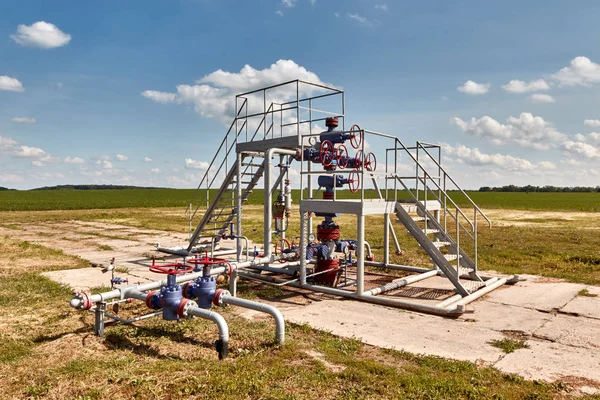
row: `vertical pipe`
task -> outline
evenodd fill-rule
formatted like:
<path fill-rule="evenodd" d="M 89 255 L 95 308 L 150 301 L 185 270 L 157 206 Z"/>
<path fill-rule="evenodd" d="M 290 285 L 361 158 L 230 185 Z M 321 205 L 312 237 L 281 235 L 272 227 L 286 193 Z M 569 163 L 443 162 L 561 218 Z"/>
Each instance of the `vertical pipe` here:
<path fill-rule="evenodd" d="M 300 214 L 300 285 L 306 285 L 306 267 L 307 263 L 306 258 L 307 236 L 306 227 L 306 222 L 305 214 L 301 207 Z"/>
<path fill-rule="evenodd" d="M 264 222 L 264 255 L 267 256 L 271 254 L 271 242 L 272 234 L 271 230 L 272 222 L 272 195 L 271 172 L 271 159 L 273 155 L 273 149 L 269 149 L 265 154 L 263 165 L 265 177 L 264 182 L 264 205 L 265 209 Z"/>
<path fill-rule="evenodd" d="M 238 276 L 237 269 L 234 269 L 231 273 L 229 277 L 229 292 L 230 292 L 232 296 L 237 296 L 237 284 Z"/>
<path fill-rule="evenodd" d="M 474 223 L 473 227 L 474 235 L 474 256 L 475 272 L 477 271 L 478 259 L 478 250 L 477 246 L 478 242 L 477 235 L 477 211 L 478 210 L 474 209 Z"/>
<path fill-rule="evenodd" d="M 385 213 L 384 216 L 384 263 L 387 264 L 389 263 L 389 238 L 390 228 L 389 217 L 389 213 Z"/>
<path fill-rule="evenodd" d="M 242 153 L 237 153 L 237 179 L 236 202 L 236 245 L 237 247 L 236 258 L 239 263 L 241 259 L 242 247 L 242 202 L 242 169 L 243 157 Z"/>
<path fill-rule="evenodd" d="M 95 315 L 94 334 L 99 337 L 103 339 L 104 337 L 104 319 L 106 308 L 106 304 L 107 303 L 103 302 L 96 303 L 96 308 L 94 313 Z"/>
<path fill-rule="evenodd" d="M 361 210 L 357 216 L 357 248 L 360 249 L 360 254 L 357 258 L 357 278 L 356 295 L 361 296 L 364 291 L 364 261 L 365 257 L 364 240 L 364 226 L 365 218 Z"/>

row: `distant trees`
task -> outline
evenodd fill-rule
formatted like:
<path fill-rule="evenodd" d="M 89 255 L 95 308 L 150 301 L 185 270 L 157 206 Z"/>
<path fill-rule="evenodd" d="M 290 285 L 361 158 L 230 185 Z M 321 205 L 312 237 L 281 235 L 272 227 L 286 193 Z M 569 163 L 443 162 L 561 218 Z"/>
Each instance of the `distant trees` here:
<path fill-rule="evenodd" d="M 81 184 L 79 185 L 65 185 L 49 186 L 37 188 L 31 190 L 111 190 L 134 189 L 161 189 L 158 187 L 143 187 L 123 185 L 116 185 L 94 184 Z"/>
<path fill-rule="evenodd" d="M 479 192 L 600 192 L 600 186 L 592 187 L 584 187 L 580 186 L 572 187 L 559 187 L 547 185 L 545 186 L 535 186 L 529 185 L 523 186 L 509 185 L 498 187 L 493 187 L 485 186 L 479 188 Z"/>

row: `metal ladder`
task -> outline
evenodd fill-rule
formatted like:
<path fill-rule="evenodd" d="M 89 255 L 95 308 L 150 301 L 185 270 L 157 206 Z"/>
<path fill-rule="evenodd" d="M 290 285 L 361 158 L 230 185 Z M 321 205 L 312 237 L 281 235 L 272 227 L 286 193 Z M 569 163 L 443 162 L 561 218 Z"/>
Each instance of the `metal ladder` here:
<path fill-rule="evenodd" d="M 412 215 L 404 208 L 401 202 L 397 202 L 395 210 L 398 219 L 406 228 L 432 260 L 434 265 L 452 282 L 458 293 L 464 297 L 486 286 L 477 269 L 477 228 L 478 216 L 483 218 L 491 228 L 491 221 L 460 187 L 422 143 L 418 142 L 416 147 L 408 149 L 400 140 L 396 139 L 395 155 L 406 154 L 415 166 L 415 176 L 398 176 L 395 172 L 391 174 L 386 172 L 387 179 L 393 179 L 393 200 L 398 200 L 398 185 L 409 196 L 408 200 L 417 212 Z M 448 186 L 453 187 L 453 192 L 461 196 L 465 204 L 473 210 L 473 217 L 469 218 L 466 213 L 451 196 Z M 419 158 L 419 150 L 425 151 L 425 160 Z M 435 215 L 432 208 L 439 209 Z M 433 172 L 426 164 L 432 165 Z M 432 203 L 439 207 L 431 207 Z"/>
<path fill-rule="evenodd" d="M 189 241 L 188 251 L 192 249 L 195 245 L 203 241 L 220 240 L 215 236 L 219 236 L 226 232 L 237 215 L 235 206 L 238 187 L 237 177 L 238 165 L 237 160 L 232 166 L 223 182 L 196 228 Z M 262 158 L 258 155 L 247 155 L 243 154 L 241 168 L 241 182 L 238 183 L 243 187 L 241 199 L 242 203 L 246 202 L 249 196 L 262 177 L 264 171 L 262 162 L 257 163 L 256 158 Z"/>

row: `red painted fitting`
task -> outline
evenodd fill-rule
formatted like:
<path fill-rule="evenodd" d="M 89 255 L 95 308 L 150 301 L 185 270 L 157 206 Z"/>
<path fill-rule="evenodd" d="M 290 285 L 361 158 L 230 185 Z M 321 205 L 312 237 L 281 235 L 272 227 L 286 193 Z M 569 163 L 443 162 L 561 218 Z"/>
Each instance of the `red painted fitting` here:
<path fill-rule="evenodd" d="M 333 200 L 334 198 L 334 193 L 332 192 L 323 192 L 323 199 L 328 200 Z"/>
<path fill-rule="evenodd" d="M 366 261 L 374 261 L 374 256 L 371 255 L 366 257 Z"/>
<path fill-rule="evenodd" d="M 325 271 L 330 271 L 314 276 L 315 280 L 322 283 L 333 284 L 335 280 L 337 273 L 339 269 L 339 259 L 332 259 L 330 260 L 317 260 L 316 265 L 315 272 L 317 273 Z"/>
<path fill-rule="evenodd" d="M 339 227 L 337 228 L 325 228 L 317 226 L 317 239 L 320 240 L 338 240 L 340 236 L 340 231 Z"/>
<path fill-rule="evenodd" d="M 180 318 L 186 318 L 186 316 L 184 313 L 185 308 L 186 304 L 190 302 L 191 300 L 184 298 L 180 303 L 177 309 L 177 313 Z"/>
<path fill-rule="evenodd" d="M 153 309 L 152 304 L 152 298 L 156 293 L 156 291 L 152 291 L 147 294 L 145 301 L 146 306 L 151 309 Z"/>
<path fill-rule="evenodd" d="M 233 269 L 232 265 L 228 262 L 226 260 L 227 267 L 228 265 L 227 275 L 231 275 L 233 271 Z"/>
<path fill-rule="evenodd" d="M 339 124 L 338 118 L 336 117 L 328 117 L 325 122 L 327 127 L 337 127 Z"/>
<path fill-rule="evenodd" d="M 92 307 L 92 303 L 88 293 L 84 292 L 79 293 L 80 297 L 81 296 L 83 304 L 82 309 L 83 310 L 88 310 Z"/>
<path fill-rule="evenodd" d="M 225 289 L 217 289 L 213 298 L 213 304 L 216 306 L 222 306 L 220 299 L 223 292 L 225 292 Z"/>
<path fill-rule="evenodd" d="M 182 294 L 184 298 L 190 298 L 187 295 L 187 288 L 191 282 L 186 282 L 186 283 L 182 285 Z"/>

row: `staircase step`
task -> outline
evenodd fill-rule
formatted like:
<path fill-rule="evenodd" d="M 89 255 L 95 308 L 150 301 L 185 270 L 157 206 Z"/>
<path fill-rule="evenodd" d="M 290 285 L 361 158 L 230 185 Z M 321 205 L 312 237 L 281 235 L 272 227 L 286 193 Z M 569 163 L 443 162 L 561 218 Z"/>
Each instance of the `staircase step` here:
<path fill-rule="evenodd" d="M 426 228 L 428 229 L 423 229 L 423 232 L 426 234 L 435 234 L 440 232 L 440 230 L 436 229 L 432 229 Z"/>
<path fill-rule="evenodd" d="M 462 255 L 461 255 L 458 257 L 457 256 L 456 254 L 445 254 L 443 255 L 446 260 L 451 261 L 458 259 L 456 258 L 463 258 L 462 257 Z"/>
<path fill-rule="evenodd" d="M 433 243 L 435 247 L 439 248 L 447 246 L 452 244 L 450 242 L 440 241 L 434 241 Z"/>
<path fill-rule="evenodd" d="M 472 293 L 476 291 L 481 288 L 486 286 L 485 282 L 469 280 L 461 280 L 460 282 L 463 287 L 470 293 Z"/>
<path fill-rule="evenodd" d="M 263 164 L 247 163 L 242 163 L 242 166 L 258 167 L 260 167 L 258 168 L 263 167 Z"/>

